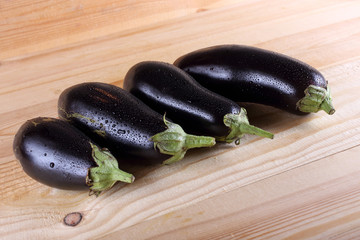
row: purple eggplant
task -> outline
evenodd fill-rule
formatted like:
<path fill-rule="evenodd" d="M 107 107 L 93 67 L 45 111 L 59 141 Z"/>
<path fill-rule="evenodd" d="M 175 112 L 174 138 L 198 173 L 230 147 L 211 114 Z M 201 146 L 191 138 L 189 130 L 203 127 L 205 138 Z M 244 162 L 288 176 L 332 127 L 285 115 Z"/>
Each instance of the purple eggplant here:
<path fill-rule="evenodd" d="M 95 82 L 89 82 L 76 85 L 64 90 L 60 96 L 58 102 L 58 109 L 59 117 L 65 120 L 82 131 L 99 144 L 106 147 L 112 152 L 119 162 L 134 165 L 149 165 L 162 163 L 169 164 L 181 160 L 188 149 L 199 147 L 209 147 L 215 145 L 215 139 L 211 137 L 190 135 L 185 133 L 180 126 L 167 120 L 161 115 L 150 108 L 128 92 L 114 85 Z"/>
<path fill-rule="evenodd" d="M 305 63 L 281 54 L 258 48 L 239 45 L 220 45 L 197 50 L 187 54 L 177 59 L 173 64 L 182 69 L 194 78 L 195 80 L 208 89 L 237 102 L 246 102 L 257 103 L 272 106 L 293 113 L 301 115 L 302 114 L 323 110 L 331 115 L 335 112 L 330 94 L 328 83 L 319 71 Z"/>
<path fill-rule="evenodd" d="M 14 138 L 13 149 L 16 157 L 20 162 L 24 170 L 29 176 L 38 181 L 49 186 L 62 189 L 77 190 L 90 189 L 93 193 L 97 194 L 112 187 L 118 181 L 129 183 L 134 182 L 134 176 L 123 171 L 118 168 L 118 162 L 110 152 L 106 149 L 102 149 L 85 135 L 80 131 L 66 122 L 58 119 L 40 117 L 29 120 L 21 126 Z"/>
<path fill-rule="evenodd" d="M 192 77 L 173 65 L 167 63 L 151 61 L 145 61 L 137 64 L 130 69 L 126 75 L 124 81 L 124 88 L 155 110 L 161 114 L 167 113 L 166 115 L 177 122 L 188 132 L 193 134 L 208 135 L 215 137 L 219 141 L 232 142 L 239 143 L 239 139 L 246 133 L 272 138 L 272 134 L 249 124 L 246 114 L 246 110 L 234 102 L 210 91 L 206 89 L 196 82 Z"/>

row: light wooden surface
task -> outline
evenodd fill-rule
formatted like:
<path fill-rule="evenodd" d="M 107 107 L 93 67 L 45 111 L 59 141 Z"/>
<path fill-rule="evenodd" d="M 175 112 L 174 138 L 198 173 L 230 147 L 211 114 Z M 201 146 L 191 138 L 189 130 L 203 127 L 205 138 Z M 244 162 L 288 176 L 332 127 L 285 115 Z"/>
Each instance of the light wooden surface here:
<path fill-rule="evenodd" d="M 280 0 L 268 1 L 264 0 L 184 1 L 10 1 L 0 0 L 0 239 L 148 239 L 360 239 L 360 103 L 360 1 L 320 0 L 290 1 Z M 199 48 L 224 43 L 233 43 L 251 45 L 281 52 L 307 62 L 320 70 L 328 80 L 337 112 L 331 116 L 321 113 L 304 116 L 294 116 L 272 108 L 248 106 L 250 120 L 253 124 L 275 133 L 275 139 L 271 140 L 247 135 L 238 146 L 221 144 L 213 148 L 190 151 L 182 162 L 166 167 L 156 166 L 145 169 L 135 169 L 136 181 L 130 185 L 118 184 L 111 190 L 97 198 L 86 193 L 58 190 L 37 183 L 24 173 L 12 153 L 13 136 L 24 121 L 37 116 L 56 116 L 57 99 L 62 90 L 74 84 L 86 81 L 99 81 L 121 85 L 127 70 L 134 64 L 143 60 L 156 60 L 172 62 L 180 55 Z M 84 216 L 76 227 L 65 226 L 63 218 L 70 212 L 79 212 Z"/>

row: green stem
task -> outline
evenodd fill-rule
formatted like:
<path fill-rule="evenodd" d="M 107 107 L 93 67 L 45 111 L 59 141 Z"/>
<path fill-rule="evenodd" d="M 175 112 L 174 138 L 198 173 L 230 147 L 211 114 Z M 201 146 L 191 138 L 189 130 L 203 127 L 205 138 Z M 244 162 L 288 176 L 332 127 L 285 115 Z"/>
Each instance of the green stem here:
<path fill-rule="evenodd" d="M 168 129 L 164 131 L 153 136 L 151 139 L 154 143 L 154 147 L 158 149 L 161 153 L 171 155 L 173 156 L 163 162 L 163 164 L 170 164 L 179 161 L 183 158 L 187 151 L 187 150 L 192 148 L 209 147 L 215 145 L 215 138 L 206 136 L 198 136 L 192 135 L 185 133 L 183 129 L 177 124 L 172 123 L 166 120 L 164 115 L 164 122 Z"/>
<path fill-rule="evenodd" d="M 224 124 L 228 127 L 230 128 L 230 133 L 225 137 L 220 137 L 216 140 L 220 141 L 224 141 L 228 143 L 235 141 L 235 145 L 240 143 L 240 138 L 245 134 L 251 134 L 272 139 L 274 135 L 273 134 L 262 129 L 249 124 L 249 123 L 246 110 L 242 107 L 241 110 L 238 114 L 226 114 L 224 117 Z"/>
<path fill-rule="evenodd" d="M 297 107 L 300 111 L 309 113 L 312 112 L 318 112 L 319 110 L 323 110 L 330 115 L 334 114 L 335 110 L 332 104 L 332 100 L 329 87 L 328 85 L 327 89 L 320 87 L 312 85 L 311 85 L 307 88 L 306 88 L 304 92 L 305 94 L 304 98 L 303 98 L 296 103 Z"/>
<path fill-rule="evenodd" d="M 90 186 L 90 191 L 97 195 L 98 195 L 103 191 L 109 189 L 118 181 L 128 183 L 132 183 L 135 179 L 133 175 L 123 171 L 118 168 L 118 162 L 112 154 L 106 149 L 101 149 L 96 145 L 90 142 L 92 150 L 92 156 L 94 160 L 98 166 L 96 167 L 90 168 L 88 174 L 86 183 Z"/>
<path fill-rule="evenodd" d="M 185 137 L 185 144 L 183 145 L 187 146 L 188 149 L 192 148 L 196 148 L 207 147 L 215 145 L 215 138 L 207 136 L 199 136 L 188 134 Z"/>

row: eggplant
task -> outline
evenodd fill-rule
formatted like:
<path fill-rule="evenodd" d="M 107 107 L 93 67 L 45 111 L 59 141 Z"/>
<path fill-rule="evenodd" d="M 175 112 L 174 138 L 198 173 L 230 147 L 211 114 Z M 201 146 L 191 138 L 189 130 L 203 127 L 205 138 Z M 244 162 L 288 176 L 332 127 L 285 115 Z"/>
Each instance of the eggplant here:
<path fill-rule="evenodd" d="M 190 75 L 203 86 L 214 92 L 238 102 L 249 102 L 272 106 L 295 114 L 301 115 L 312 112 L 317 112 L 322 109 L 329 114 L 334 114 L 335 110 L 332 104 L 328 83 L 319 71 L 305 63 L 282 54 L 254 47 L 239 45 L 221 45 L 201 49 L 191 52 L 180 57 L 173 64 L 182 69 Z"/>
<path fill-rule="evenodd" d="M 65 120 L 85 133 L 92 139 L 101 145 L 106 147 L 112 152 L 119 162 L 134 165 L 170 164 L 181 160 L 189 148 L 208 147 L 215 145 L 215 139 L 211 137 L 186 134 L 179 125 L 167 120 L 161 115 L 150 108 L 128 92 L 114 85 L 96 82 L 80 83 L 68 88 L 61 93 L 58 102 L 58 113 L 60 118 Z"/>
<path fill-rule="evenodd" d="M 239 140 L 245 133 L 254 134 L 265 137 L 274 138 L 272 134 L 254 126 L 250 125 L 246 115 L 246 110 L 233 101 L 214 93 L 206 89 L 196 82 L 192 77 L 173 65 L 168 63 L 153 61 L 144 61 L 133 66 L 127 73 L 124 79 L 123 88 L 147 104 L 153 109 L 162 114 L 166 113 L 166 115 L 175 120 L 188 132 L 193 134 L 208 135 L 215 137 L 217 141 L 223 141 L 230 143 L 234 141 L 239 145 Z"/>
<path fill-rule="evenodd" d="M 134 182 L 134 176 L 119 169 L 117 160 L 114 157 L 107 149 L 102 149 L 88 137 L 79 130 L 64 121 L 55 118 L 39 117 L 27 121 L 21 126 L 15 136 L 13 144 L 13 150 L 16 157 L 19 161 L 25 173 L 37 181 L 49 186 L 62 189 L 77 190 L 90 189 L 91 192 L 97 194 L 112 187 L 118 181 L 129 183 Z"/>

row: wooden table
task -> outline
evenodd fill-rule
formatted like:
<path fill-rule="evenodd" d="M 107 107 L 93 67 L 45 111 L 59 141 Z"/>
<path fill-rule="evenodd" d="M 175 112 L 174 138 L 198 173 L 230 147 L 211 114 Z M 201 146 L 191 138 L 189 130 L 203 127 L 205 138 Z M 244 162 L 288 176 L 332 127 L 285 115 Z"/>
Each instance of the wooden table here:
<path fill-rule="evenodd" d="M 96 1 L 24 0 L 10 1 L 0 0 L 0 232 L 0 239 L 227 239 L 360 239 L 360 2 L 339 0 L 269 1 L 263 0 L 175 1 Z M 273 140 L 247 135 L 239 146 L 220 144 L 213 148 L 189 151 L 184 160 L 171 166 L 157 166 L 136 170 L 136 181 L 130 185 L 120 184 L 96 198 L 87 193 L 59 190 L 42 185 L 26 175 L 13 155 L 12 144 L 14 134 L 27 119 L 39 116 L 57 117 L 57 98 L 64 89 L 74 84 L 89 81 L 100 81 L 121 86 L 123 77 L 131 66 L 143 60 L 155 60 L 173 62 L 178 56 L 199 48 L 226 43 L 250 45 L 277 51 L 299 59 L 319 69 L 328 80 L 331 87 L 336 113 L 330 116 L 322 112 L 305 116 L 294 116 L 276 109 L 263 107 L 259 110 L 249 107 L 250 122 L 276 134 Z M 81 213 L 82 221 L 72 228 L 64 224 L 63 217 L 72 212 Z"/>

